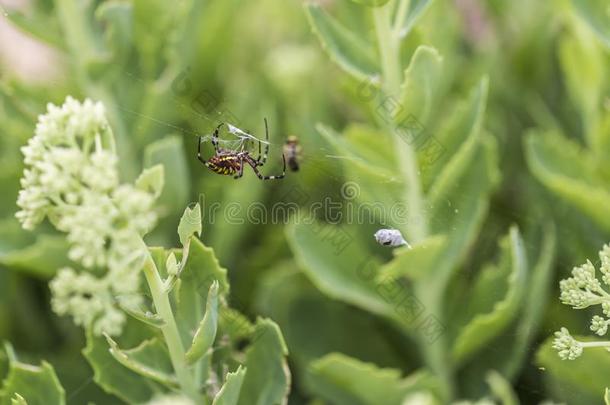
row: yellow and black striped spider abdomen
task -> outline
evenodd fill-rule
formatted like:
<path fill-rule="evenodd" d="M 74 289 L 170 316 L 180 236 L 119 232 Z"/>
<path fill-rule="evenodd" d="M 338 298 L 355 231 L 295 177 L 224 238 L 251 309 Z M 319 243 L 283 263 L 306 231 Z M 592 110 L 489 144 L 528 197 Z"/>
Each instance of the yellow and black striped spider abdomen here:
<path fill-rule="evenodd" d="M 225 175 L 234 175 L 239 171 L 241 167 L 241 163 L 239 158 L 235 155 L 217 155 L 211 157 L 206 163 L 206 165 L 209 169 L 218 174 Z"/>

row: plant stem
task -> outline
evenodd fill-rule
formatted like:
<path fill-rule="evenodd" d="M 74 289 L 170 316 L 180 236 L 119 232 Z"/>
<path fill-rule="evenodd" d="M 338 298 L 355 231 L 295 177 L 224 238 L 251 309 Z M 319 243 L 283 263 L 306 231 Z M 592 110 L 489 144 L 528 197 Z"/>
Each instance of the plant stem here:
<path fill-rule="evenodd" d="M 423 198 L 418 171 L 417 159 L 414 149 L 397 134 L 396 127 L 392 119 L 395 117 L 387 117 L 386 121 L 388 128 L 393 134 L 396 156 L 400 171 L 406 181 L 404 198 L 409 210 L 409 228 L 405 230 L 411 242 L 416 243 L 424 239 L 427 235 L 427 222 L 424 210 Z M 374 24 L 381 56 L 382 78 L 382 90 L 385 97 L 396 97 L 399 93 L 402 80 L 402 68 L 400 60 L 400 38 L 391 28 L 391 12 L 392 2 L 384 6 L 373 9 Z"/>
<path fill-rule="evenodd" d="M 382 77 L 382 90 L 385 97 L 399 97 L 403 71 L 400 56 L 400 30 L 408 13 L 409 0 L 400 0 L 396 21 L 396 25 L 392 26 L 391 19 L 392 2 L 373 10 L 374 24 L 381 57 Z M 385 117 L 388 128 L 393 134 L 397 161 L 401 172 L 406 181 L 405 190 L 405 200 L 409 209 L 409 227 L 406 231 L 411 241 L 415 243 L 424 239 L 428 234 L 427 220 L 424 209 L 424 198 L 420 182 L 416 155 L 412 145 L 406 142 L 398 135 L 393 117 Z M 440 381 L 443 398 L 447 402 L 453 395 L 453 382 L 452 373 L 449 362 L 446 342 L 443 335 L 431 342 L 427 342 L 424 330 L 419 337 L 418 342 L 428 366 Z M 443 297 L 440 291 L 431 290 L 429 285 L 420 282 L 415 284 L 415 290 L 429 312 L 440 319 L 443 311 Z"/>
<path fill-rule="evenodd" d="M 163 281 L 160 277 L 157 268 L 152 258 L 149 253 L 144 268 L 144 272 L 153 300 L 158 315 L 164 320 L 165 324 L 162 328 L 162 332 L 168 349 L 173 367 L 183 392 L 197 403 L 201 400 L 193 377 L 189 371 L 185 359 L 185 351 L 172 310 L 167 291 L 165 290 Z"/>
<path fill-rule="evenodd" d="M 400 33 L 405 23 L 408 13 L 410 4 L 410 0 L 400 0 L 400 2 L 397 11 L 396 16 L 393 27 L 393 32 L 396 37 L 400 37 Z"/>
<path fill-rule="evenodd" d="M 589 342 L 580 342 L 579 340 L 579 344 L 584 348 L 603 347 L 610 347 L 610 341 Z"/>

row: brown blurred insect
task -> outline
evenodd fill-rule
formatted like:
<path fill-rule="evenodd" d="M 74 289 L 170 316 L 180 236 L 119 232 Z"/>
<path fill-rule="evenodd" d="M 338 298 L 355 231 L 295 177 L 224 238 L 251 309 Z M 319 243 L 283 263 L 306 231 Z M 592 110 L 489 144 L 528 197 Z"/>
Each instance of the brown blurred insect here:
<path fill-rule="evenodd" d="M 290 170 L 294 171 L 298 171 L 300 167 L 302 148 L 297 137 L 295 136 L 289 136 L 286 141 L 283 147 L 283 153 L 286 158 Z"/>

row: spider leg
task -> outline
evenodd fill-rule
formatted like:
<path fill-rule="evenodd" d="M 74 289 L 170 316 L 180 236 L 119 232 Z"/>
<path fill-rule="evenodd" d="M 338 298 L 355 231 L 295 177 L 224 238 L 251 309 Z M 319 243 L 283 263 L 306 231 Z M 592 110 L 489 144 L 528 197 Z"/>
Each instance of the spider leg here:
<path fill-rule="evenodd" d="M 238 173 L 234 176 L 234 179 L 238 179 L 242 177 L 243 176 L 244 160 L 242 156 L 239 160 L 240 166 Z"/>
<path fill-rule="evenodd" d="M 202 158 L 201 153 L 201 148 L 202 138 L 200 135 L 198 138 L 198 150 L 197 157 L 199 161 L 205 165 L 207 162 Z"/>
<path fill-rule="evenodd" d="M 252 168 L 254 172 L 258 177 L 261 180 L 277 180 L 282 179 L 285 177 L 286 165 L 286 161 L 284 156 L 282 154 L 283 158 L 283 171 L 281 175 L 275 175 L 265 176 L 261 174 L 257 167 L 261 165 L 260 163 L 256 161 L 252 158 L 246 158 L 245 162 L 249 164 Z"/>
<path fill-rule="evenodd" d="M 220 123 L 216 128 L 213 133 L 211 142 L 212 142 L 214 148 L 216 153 L 219 153 L 218 137 L 220 129 L 224 124 L 225 123 Z"/>
<path fill-rule="evenodd" d="M 259 140 L 259 156 L 257 160 L 256 159 L 257 163 L 258 166 L 262 166 L 266 163 L 270 146 L 268 140 L 269 142 L 269 136 L 267 120 L 268 119 L 264 118 L 265 128 L 266 137 L 265 139 L 267 143 L 265 145 L 265 150 L 261 161 L 261 143 Z"/>

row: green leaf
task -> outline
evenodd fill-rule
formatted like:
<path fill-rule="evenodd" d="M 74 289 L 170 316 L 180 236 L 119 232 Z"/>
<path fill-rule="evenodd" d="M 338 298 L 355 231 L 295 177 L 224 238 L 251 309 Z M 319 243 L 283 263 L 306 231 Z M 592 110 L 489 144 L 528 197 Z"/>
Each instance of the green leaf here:
<path fill-rule="evenodd" d="M 107 392 L 115 395 L 125 402 L 130 403 L 144 403 L 150 399 L 157 390 L 154 384 L 145 380 L 138 374 L 125 367 L 119 367 L 108 349 L 108 342 L 102 337 L 95 337 L 89 329 L 86 333 L 87 337 L 87 344 L 83 351 L 83 354 L 90 364 L 94 373 L 93 381 Z"/>
<path fill-rule="evenodd" d="M 455 158 L 460 159 L 454 162 L 458 176 L 449 182 L 439 185 L 435 194 L 429 197 L 428 202 L 432 205 L 429 215 L 431 232 L 435 233 L 446 234 L 447 240 L 443 254 L 432 272 L 425 276 L 426 283 L 421 285 L 419 293 L 426 297 L 430 288 L 442 290 L 471 248 L 474 244 L 489 208 L 491 193 L 498 181 L 497 156 L 495 140 L 491 137 L 485 137 L 478 141 L 472 154 L 459 152 Z M 468 163 L 462 167 L 461 158 L 467 159 Z M 446 179 L 451 178 L 452 174 L 446 173 Z M 462 147 L 469 148 L 473 146 L 467 144 Z"/>
<path fill-rule="evenodd" d="M 135 184 L 138 189 L 145 191 L 154 195 L 156 199 L 161 193 L 163 189 L 164 183 L 164 165 L 156 165 L 149 168 L 144 169 L 136 181 Z"/>
<path fill-rule="evenodd" d="M 413 245 L 412 248 L 403 248 L 394 250 L 396 255 L 393 260 L 381 267 L 380 272 L 380 277 L 390 277 L 395 278 L 404 276 L 412 280 L 416 280 L 425 275 L 431 273 L 445 246 L 446 238 L 444 235 L 435 235 Z"/>
<path fill-rule="evenodd" d="M 580 15 L 587 22 L 591 28 L 598 36 L 601 41 L 610 49 L 610 10 L 608 10 L 608 3 L 604 0 L 571 0 Z"/>
<path fill-rule="evenodd" d="M 285 335 L 287 345 L 290 349 L 291 369 L 295 375 L 302 375 L 306 391 L 311 391 L 308 368 L 311 362 L 331 352 L 340 352 L 363 361 L 371 361 L 389 367 L 401 369 L 410 366 L 399 354 L 399 348 L 391 344 L 387 334 L 388 328 L 378 328 L 378 318 L 364 311 L 354 311 L 353 306 L 325 297 L 306 277 L 293 262 L 289 261 L 266 273 L 258 291 L 255 308 L 257 312 L 274 319 L 278 324 Z M 358 339 L 353 339 L 353 330 L 359 330 Z"/>
<path fill-rule="evenodd" d="M 106 46 L 112 50 L 112 57 L 109 58 L 114 64 L 119 66 L 125 63 L 133 44 L 133 6 L 129 3 L 115 0 L 102 3 L 96 10 L 95 15 L 96 19 L 102 23 L 105 29 Z"/>
<path fill-rule="evenodd" d="M 242 386 L 238 404 L 246 405 L 282 404 L 286 402 L 290 387 L 291 376 L 285 358 L 288 353 L 284 340 L 278 326 L 269 319 L 257 319 L 255 334 L 252 343 L 246 351 L 246 360 L 245 365 L 247 369 Z"/>
<path fill-rule="evenodd" d="M 390 0 L 351 0 L 355 3 L 364 5 L 370 7 L 379 7 L 385 5 Z"/>
<path fill-rule="evenodd" d="M 608 384 L 608 375 L 610 375 L 610 354 L 602 348 L 592 348 L 584 350 L 582 355 L 574 360 L 560 360 L 556 349 L 552 348 L 553 337 L 549 337 L 540 347 L 536 354 L 536 361 L 541 367 L 542 371 L 546 377 L 561 387 L 566 403 L 596 403 L 600 401 L 603 393 Z M 596 338 L 581 336 L 573 336 L 580 341 L 594 341 Z M 595 401 L 587 401 L 586 397 L 595 398 Z"/>
<path fill-rule="evenodd" d="M 599 147 L 599 141 L 595 136 L 594 128 L 598 118 L 598 108 L 603 88 L 605 75 L 603 50 L 595 40 L 594 36 L 577 21 L 574 22 L 572 32 L 563 36 L 559 44 L 559 54 L 561 65 L 565 78 L 566 85 L 573 102 L 580 112 L 585 134 L 587 135 L 589 144 L 593 147 Z"/>
<path fill-rule="evenodd" d="M 72 263 L 67 258 L 68 244 L 63 236 L 53 236 L 44 234 L 37 237 L 35 243 L 20 249 L 13 250 L 6 253 L 0 253 L 0 263 L 12 269 L 45 279 L 49 279 L 53 277 L 59 268 L 68 266 Z"/>
<path fill-rule="evenodd" d="M 247 369 L 241 366 L 240 365 L 235 372 L 227 374 L 225 382 L 214 399 L 212 405 L 237 405 L 240 396 L 240 392 Z"/>
<path fill-rule="evenodd" d="M 121 350 L 118 345 L 109 335 L 105 334 L 106 340 L 110 346 L 110 353 L 121 365 L 138 374 L 148 379 L 150 379 L 172 388 L 178 388 L 178 383 L 177 379 L 173 373 L 173 367 L 165 346 L 157 339 L 146 340 L 136 347 L 128 350 Z"/>
<path fill-rule="evenodd" d="M 317 223 L 313 225 L 308 225 L 299 220 L 297 224 L 293 224 L 287 228 L 287 235 L 289 243 L 299 266 L 316 286 L 331 298 L 338 299 L 359 307 L 365 310 L 401 322 L 401 316 L 392 304 L 397 304 L 385 295 L 386 290 L 392 290 L 392 284 L 388 286 L 384 283 L 376 283 L 374 279 L 379 265 L 379 260 L 369 253 L 363 243 L 356 238 L 356 229 L 347 227 L 324 225 Z"/>
<path fill-rule="evenodd" d="M 610 231 L 610 217 L 605 208 L 610 198 L 610 190 L 608 186 L 600 176 L 595 163 L 587 151 L 583 150 L 576 144 L 557 134 L 548 132 L 544 134 L 536 133 L 530 133 L 525 140 L 526 156 L 529 168 L 538 179 L 554 193 L 568 201 L 595 221 L 602 228 Z"/>
<path fill-rule="evenodd" d="M 375 405 L 380 403 L 380 399 L 383 398 L 383 404 L 392 405 L 401 405 L 404 397 L 408 394 L 420 390 L 427 390 L 433 387 L 433 378 L 425 373 L 420 372 L 403 379 L 399 370 L 393 369 L 381 369 L 370 363 L 365 363 L 339 353 L 331 353 L 312 363 L 310 367 L 310 373 L 312 377 L 314 392 L 331 403 L 339 405 Z"/>
<path fill-rule="evenodd" d="M 198 202 L 193 208 L 187 206 L 180 220 L 178 227 L 178 233 L 180 241 L 183 246 L 188 246 L 192 235 L 195 234 L 200 236 L 202 231 L 202 225 L 201 208 Z"/>
<path fill-rule="evenodd" d="M 165 322 L 160 316 L 149 311 L 143 312 L 140 308 L 136 307 L 131 304 L 131 300 L 122 300 L 119 296 L 118 302 L 121 309 L 134 318 L 146 324 L 157 328 L 161 328 L 165 326 Z"/>
<path fill-rule="evenodd" d="M 441 80 L 442 58 L 436 49 L 431 47 L 422 45 L 417 48 L 405 73 L 405 77 L 401 89 L 400 101 L 401 105 L 401 109 L 405 114 L 399 114 L 405 118 L 411 115 L 424 124 L 428 123 L 433 111 L 437 109 L 437 93 Z"/>
<path fill-rule="evenodd" d="M 377 221 L 384 222 L 388 219 L 375 217 L 380 207 L 386 212 L 392 212 L 398 207 L 404 206 L 403 202 L 405 183 L 396 173 L 398 165 L 395 159 L 394 147 L 388 135 L 381 130 L 362 125 L 352 125 L 345 129 L 344 133 L 340 134 L 328 127 L 320 124 L 316 127 L 320 133 L 333 147 L 335 151 L 343 157 L 342 161 L 346 179 L 357 179 L 357 182 L 344 183 L 344 187 L 351 185 L 355 194 L 351 200 L 360 202 L 360 207 L 358 214 L 362 218 L 358 221 L 369 221 L 373 218 Z M 408 235 L 405 229 L 401 229 L 404 235 Z M 364 216 L 369 214 L 370 218 Z"/>
<path fill-rule="evenodd" d="M 506 296 L 502 301 L 496 302 L 492 310 L 486 313 L 476 315 L 461 331 L 454 344 L 452 351 L 452 356 L 455 363 L 460 364 L 504 330 L 517 315 L 526 291 L 527 269 L 527 260 L 522 239 L 517 228 L 512 226 L 508 238 L 502 241 L 502 254 L 508 256 L 511 260 L 503 260 L 511 267 Z"/>
<path fill-rule="evenodd" d="M 605 390 L 604 397 L 604 399 L 605 405 L 610 405 L 610 391 L 607 387 Z"/>
<path fill-rule="evenodd" d="M 14 396 L 11 400 L 11 405 L 28 405 L 27 402 L 24 397 L 17 393 L 16 392 Z"/>
<path fill-rule="evenodd" d="M 427 8 L 432 4 L 432 0 L 410 0 L 409 9 L 408 14 L 404 22 L 400 28 L 400 35 L 403 39 L 407 36 L 418 21 L 423 15 Z M 404 1 L 409 1 L 407 0 L 401 0 Z"/>
<path fill-rule="evenodd" d="M 448 190 L 463 173 L 471 163 L 473 156 L 477 150 L 479 141 L 482 137 L 482 127 L 485 114 L 489 83 L 487 78 L 483 78 L 472 92 L 468 100 L 459 105 L 444 126 L 440 129 L 436 138 L 445 151 L 434 164 L 424 171 L 424 182 L 431 185 L 429 192 L 429 199 L 433 207 L 442 203 L 440 199 L 445 198 L 450 194 Z M 424 167 L 428 166 L 424 148 L 418 152 L 419 165 Z"/>
<path fill-rule="evenodd" d="M 0 390 L 0 405 L 10 405 L 13 403 L 23 403 L 23 401 L 14 402 L 15 398 L 20 398 L 30 405 L 61 405 L 65 404 L 65 392 L 58 379 L 53 367 L 48 363 L 43 361 L 40 367 L 23 363 L 17 360 L 12 353 L 12 349 L 9 345 L 7 349 L 11 352 L 10 357 L 8 374 L 2 383 Z"/>
<path fill-rule="evenodd" d="M 175 303 L 175 317 L 182 336 L 183 343 L 187 348 L 192 343 L 193 337 L 204 315 L 204 309 L 208 291 L 215 280 L 219 283 L 219 295 L 228 295 L 229 287 L 227 279 L 227 270 L 221 267 L 212 249 L 205 246 L 197 238 L 192 238 L 188 258 L 179 280 L 172 292 L 173 299 Z"/>
<path fill-rule="evenodd" d="M 373 49 L 355 34 L 349 30 L 327 13 L 318 5 L 314 3 L 309 3 L 304 6 L 311 28 L 332 60 L 345 71 L 358 80 L 369 82 L 373 76 L 377 74 L 378 70 L 377 58 Z"/>
<path fill-rule="evenodd" d="M 497 399 L 499 399 L 502 405 L 519 405 L 519 401 L 517 396 L 513 390 L 509 381 L 506 380 L 502 375 L 495 371 L 490 371 L 487 376 L 486 380 L 490 386 L 492 392 Z"/>
<path fill-rule="evenodd" d="M 249 320 L 248 318 L 237 310 L 226 306 L 222 306 L 219 311 L 220 315 L 218 325 L 218 334 L 223 336 L 227 335 L 232 342 L 243 340 L 253 335 L 255 329 L 253 324 Z"/>
<path fill-rule="evenodd" d="M 146 148 L 144 154 L 144 163 L 145 167 L 151 167 L 159 164 L 164 167 L 164 175 L 166 179 L 172 179 L 165 184 L 159 200 L 159 204 L 170 213 L 177 213 L 186 205 L 190 192 L 190 176 L 184 152 L 182 137 L 176 136 L 169 136 L 149 144 Z"/>
<path fill-rule="evenodd" d="M 527 297 L 521 314 L 518 318 L 518 323 L 515 336 L 511 338 L 511 344 L 512 348 L 510 357 L 506 365 L 503 369 L 503 373 L 512 379 L 519 371 L 527 355 L 527 349 L 535 337 L 537 331 L 540 323 L 544 318 L 546 308 L 551 289 L 553 276 L 553 264 L 557 243 L 555 230 L 555 226 L 545 226 L 543 229 L 544 235 L 539 256 L 535 265 L 532 269 L 530 278 L 527 283 L 529 287 L 527 293 Z"/>
<path fill-rule="evenodd" d="M 207 303 L 204 316 L 193 338 L 193 341 L 190 348 L 186 354 L 186 358 L 187 364 L 192 365 L 205 355 L 212 346 L 216 337 L 218 318 L 218 295 L 219 285 L 217 281 L 214 281 L 210 287 L 207 296 Z"/>

